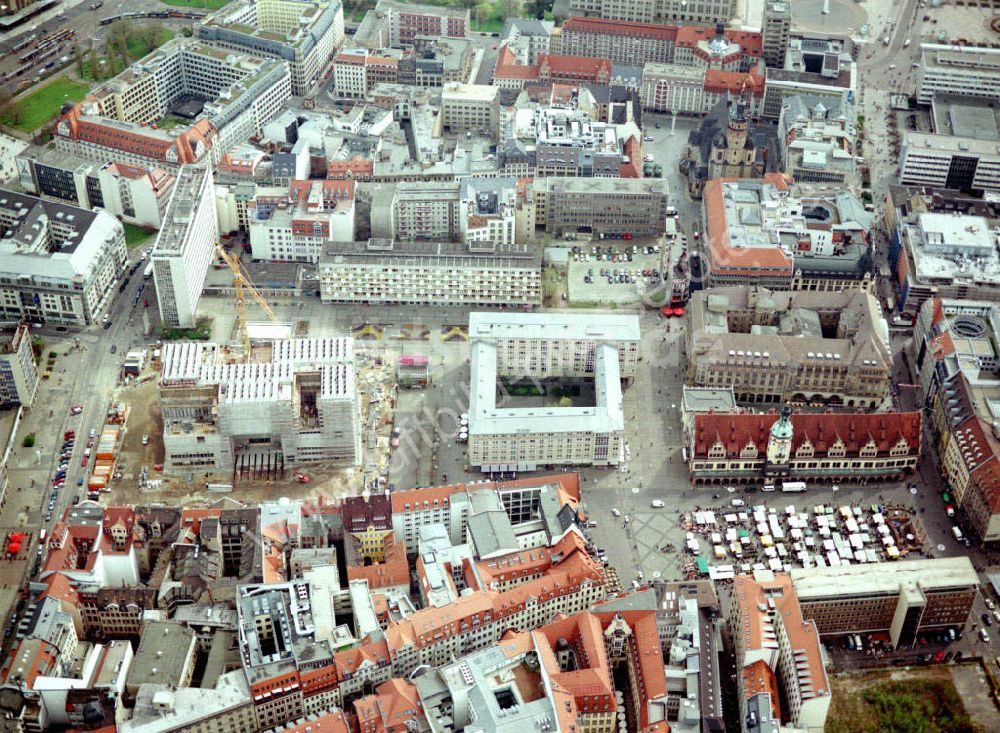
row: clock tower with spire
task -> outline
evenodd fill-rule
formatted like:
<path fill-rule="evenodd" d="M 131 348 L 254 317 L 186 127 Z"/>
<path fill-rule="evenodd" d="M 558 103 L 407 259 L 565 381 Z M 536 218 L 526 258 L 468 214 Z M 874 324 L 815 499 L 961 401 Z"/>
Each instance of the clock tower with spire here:
<path fill-rule="evenodd" d="M 783 476 L 788 474 L 794 428 L 790 420 L 791 408 L 787 406 L 782 406 L 779 419 L 771 426 L 767 449 L 767 454 L 765 468 L 765 474 L 769 476 Z"/>

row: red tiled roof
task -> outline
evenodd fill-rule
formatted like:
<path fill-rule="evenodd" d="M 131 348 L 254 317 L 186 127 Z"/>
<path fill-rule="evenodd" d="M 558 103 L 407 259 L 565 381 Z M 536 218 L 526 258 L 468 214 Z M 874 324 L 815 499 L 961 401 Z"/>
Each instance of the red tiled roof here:
<path fill-rule="evenodd" d="M 932 324 L 935 325 L 939 324 L 944 318 L 943 303 L 941 298 L 934 298 L 933 303 Z"/>
<path fill-rule="evenodd" d="M 787 573 L 775 573 L 773 580 L 761 581 L 746 575 L 735 576 L 733 588 L 732 602 L 736 604 L 739 622 L 737 633 L 743 636 L 744 659 L 736 659 L 737 666 L 744 666 L 747 655 L 764 650 L 770 655 L 778 646 L 768 632 L 773 623 L 767 599 L 773 599 L 775 615 L 780 616 L 786 642 L 794 658 L 794 667 L 786 673 L 798 675 L 803 699 L 809 699 L 831 695 L 817 631 L 813 620 L 804 620 L 796 593 L 790 577 Z"/>
<path fill-rule="evenodd" d="M 732 248 L 730 244 L 726 211 L 724 186 L 739 180 L 735 178 L 720 178 L 707 181 L 703 191 L 703 206 L 706 224 L 705 239 L 708 244 L 711 270 L 723 270 L 727 273 L 757 275 L 763 270 L 771 272 L 784 272 L 791 276 L 792 272 L 792 258 L 776 247 Z M 783 189 L 787 188 L 787 180 L 782 173 L 770 173 L 762 179 L 762 183 L 769 183 Z"/>
<path fill-rule="evenodd" d="M 197 162 L 200 158 L 195 149 L 200 142 L 207 154 L 217 136 L 217 131 L 208 119 L 200 120 L 190 127 L 173 136 L 160 131 L 135 125 L 123 126 L 119 123 L 112 124 L 99 117 L 83 119 L 82 103 L 75 106 L 62 117 L 56 127 L 57 134 L 63 135 L 59 130 L 65 125 L 66 131 L 64 136 L 73 140 L 81 140 L 104 147 L 128 152 L 157 160 L 168 161 L 168 151 L 175 149 L 177 164 Z"/>
<path fill-rule="evenodd" d="M 640 726 L 643 731 L 657 730 L 654 723 L 648 719 L 649 709 L 646 701 L 663 697 L 667 692 L 662 654 L 654 609 L 617 612 L 595 612 L 594 615 L 600 620 L 602 627 L 606 630 L 616 617 L 620 617 L 631 628 L 635 644 L 633 648 L 635 656 L 631 663 L 637 664 L 641 670 L 642 687 L 640 691 L 642 702 L 640 706 L 641 714 Z"/>
<path fill-rule="evenodd" d="M 838 439 L 843 442 L 848 456 L 857 454 L 860 449 L 873 439 L 879 453 L 889 452 L 901 438 L 908 443 L 911 451 L 919 450 L 921 412 L 869 413 L 836 414 L 832 413 L 798 413 L 791 416 L 793 431 L 792 452 L 808 440 L 812 445 L 817 456 L 824 455 Z M 778 420 L 778 414 L 718 413 L 695 414 L 693 430 L 694 458 L 706 458 L 714 443 L 721 441 L 728 456 L 738 455 L 749 444 L 753 444 L 760 453 L 766 453 L 771 426 Z"/>
<path fill-rule="evenodd" d="M 409 579 L 409 565 L 407 560 L 405 544 L 401 542 L 395 542 L 390 534 L 386 539 L 387 545 L 385 562 L 378 562 L 363 566 L 352 565 L 347 567 L 348 581 L 364 579 L 368 582 L 369 589 L 383 588 L 391 586 L 408 585 Z"/>
<path fill-rule="evenodd" d="M 751 31 L 743 31 L 731 29 L 725 29 L 723 33 L 727 40 L 740 46 L 743 55 L 756 57 L 760 57 L 762 53 L 762 37 L 760 33 Z M 684 26 L 677 29 L 675 45 L 679 47 L 694 48 L 698 42 L 710 40 L 716 36 L 715 28 L 703 27 Z"/>
<path fill-rule="evenodd" d="M 389 661 L 389 650 L 385 640 L 363 644 L 360 646 L 334 653 L 334 659 L 339 679 L 345 679 L 354 675 L 363 664 L 368 663 L 375 665 L 387 665 Z"/>
<path fill-rule="evenodd" d="M 729 71 L 718 69 L 710 69 L 706 71 L 703 86 L 704 90 L 710 92 L 723 93 L 727 92 L 737 94 L 747 90 L 751 92 L 755 97 L 763 97 L 765 89 L 765 77 L 754 72 Z"/>
<path fill-rule="evenodd" d="M 610 80 L 611 70 L 611 59 L 601 58 L 540 53 L 538 59 L 540 78 L 557 80 L 562 79 L 584 80 L 597 82 Z"/>
<path fill-rule="evenodd" d="M 931 340 L 931 352 L 934 359 L 939 360 L 955 353 L 955 345 L 950 331 L 946 331 Z"/>
<path fill-rule="evenodd" d="M 494 78 L 507 79 L 537 80 L 539 76 L 539 67 L 536 65 L 518 65 L 512 51 L 505 44 L 499 51 L 493 74 Z"/>
<path fill-rule="evenodd" d="M 567 672 L 560 672 L 558 666 L 551 676 L 576 698 L 577 707 L 600 707 L 605 704 L 607 710 L 614 710 L 614 689 L 600 622 L 596 615 L 589 613 L 581 613 L 568 617 L 563 617 L 539 629 L 539 634 L 545 638 L 552 649 L 565 642 L 574 650 L 578 665 L 578 669 Z M 590 701 L 593 695 L 603 699 Z"/>
<path fill-rule="evenodd" d="M 764 661 L 758 660 L 743 668 L 743 689 L 744 697 L 749 700 L 757 694 L 766 693 L 770 695 L 771 707 L 771 713 L 775 720 L 781 720 L 780 700 L 777 680 L 773 671 Z"/>
<path fill-rule="evenodd" d="M 286 724 L 280 728 L 283 733 L 350 733 L 351 729 L 346 719 L 343 711 L 338 709 L 311 717 L 307 720 L 297 724 Z"/>

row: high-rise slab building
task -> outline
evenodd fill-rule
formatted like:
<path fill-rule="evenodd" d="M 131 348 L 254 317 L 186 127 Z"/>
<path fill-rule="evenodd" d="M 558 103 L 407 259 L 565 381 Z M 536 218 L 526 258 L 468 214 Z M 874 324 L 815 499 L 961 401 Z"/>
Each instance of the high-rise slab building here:
<path fill-rule="evenodd" d="M 196 313 L 208 268 L 214 256 L 214 249 L 219 237 L 212 171 L 192 166 L 186 166 L 181 170 L 152 253 L 153 272 L 161 321 L 167 325 L 188 328 L 195 324 Z"/>
<path fill-rule="evenodd" d="M 764 10 L 762 34 L 763 40 L 763 57 L 766 65 L 779 68 L 783 66 L 791 29 L 791 3 L 786 0 L 768 0 L 764 5 Z"/>

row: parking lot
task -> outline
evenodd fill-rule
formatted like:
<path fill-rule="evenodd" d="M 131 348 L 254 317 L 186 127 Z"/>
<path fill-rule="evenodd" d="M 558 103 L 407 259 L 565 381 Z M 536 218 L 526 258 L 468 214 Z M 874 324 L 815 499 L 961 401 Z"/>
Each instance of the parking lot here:
<path fill-rule="evenodd" d="M 644 240 L 638 243 L 613 241 L 600 241 L 573 247 L 568 266 L 567 284 L 569 305 L 592 304 L 629 304 L 643 301 L 649 293 L 662 285 L 662 266 L 664 253 L 660 244 Z"/>

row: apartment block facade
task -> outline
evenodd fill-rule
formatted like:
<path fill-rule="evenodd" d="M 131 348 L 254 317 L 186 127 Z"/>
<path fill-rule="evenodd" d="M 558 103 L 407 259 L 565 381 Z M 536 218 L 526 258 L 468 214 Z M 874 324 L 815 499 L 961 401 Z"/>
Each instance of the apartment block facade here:
<path fill-rule="evenodd" d="M 124 222 L 138 226 L 159 228 L 175 179 L 174 175 L 162 167 L 141 167 L 114 162 L 100 163 L 53 149 L 30 146 L 18 155 L 18 180 L 26 192 L 85 208 L 101 207 Z"/>
<path fill-rule="evenodd" d="M 993 428 L 997 418 L 995 407 L 1000 392 L 993 377 L 1000 361 L 995 338 L 1000 331 L 1000 310 L 994 302 L 936 298 L 924 301 L 914 325 L 914 336 L 910 359 L 917 374 L 924 401 L 930 409 L 931 444 L 937 455 L 941 473 L 947 485 L 959 523 L 970 538 L 987 542 L 1000 540 L 1000 443 Z"/>
<path fill-rule="evenodd" d="M 558 236 L 571 232 L 598 234 L 630 233 L 634 236 L 660 236 L 664 230 L 668 200 L 667 186 L 663 180 L 641 179 L 615 179 L 560 177 L 535 179 L 533 190 L 536 223 L 551 235 Z"/>
<path fill-rule="evenodd" d="M 672 63 L 674 56 L 674 46 L 678 30 L 677 26 L 606 20 L 598 18 L 571 17 L 563 23 L 559 37 L 559 53 L 571 56 L 606 58 L 618 64 L 641 65 L 650 62 Z"/>
<path fill-rule="evenodd" d="M 442 88 L 441 105 L 441 124 L 443 132 L 451 134 L 469 132 L 488 137 L 495 142 L 499 136 L 499 88 L 491 85 L 448 83 Z"/>
<path fill-rule="evenodd" d="M 479 248 L 444 242 L 418 242 L 406 243 L 389 240 L 370 240 L 366 242 L 337 243 L 325 247 L 317 268 L 321 301 L 332 303 L 345 303 L 500 306 L 506 303 L 529 307 L 540 305 L 542 296 L 541 271 L 541 251 L 534 245 L 518 245 L 507 248 Z"/>
<path fill-rule="evenodd" d="M 728 22 L 736 13 L 737 5 L 736 0 L 701 0 L 690 2 L 686 0 L 571 0 L 569 7 L 569 14 L 643 23 L 705 23 Z"/>
<path fill-rule="evenodd" d="M 786 53 L 790 37 L 792 17 L 791 4 L 790 0 L 765 0 L 763 12 L 762 44 L 763 48 L 763 58 L 767 66 L 780 68 L 784 65 Z"/>
<path fill-rule="evenodd" d="M 908 648 L 918 642 L 918 635 L 962 628 L 969 621 L 979 586 L 979 578 L 968 557 L 903 560 L 891 564 L 851 565 L 792 570 L 790 574 L 804 617 L 814 622 L 821 637 L 841 637 L 849 633 L 872 634 L 888 634 L 894 648 Z"/>
<path fill-rule="evenodd" d="M 0 410 L 19 405 L 28 407 L 32 405 L 37 391 L 39 376 L 35 363 L 29 328 L 25 325 L 21 324 L 14 328 L 12 333 L 0 333 L 0 398 Z"/>
<path fill-rule="evenodd" d="M 965 192 L 1000 192 L 1000 153 L 994 140 L 929 133 L 920 133 L 907 130 L 904 134 L 901 149 L 900 182 L 905 185 L 919 185 L 955 189 Z"/>
<path fill-rule="evenodd" d="M 412 44 L 416 36 L 438 36 L 464 38 L 469 35 L 471 16 L 470 10 L 466 8 L 453 8 L 387 0 L 379 0 L 374 12 L 387 25 L 389 46 L 399 48 Z"/>
<path fill-rule="evenodd" d="M 922 43 L 921 56 L 916 98 L 922 104 L 931 104 L 935 96 L 941 94 L 980 97 L 1000 95 L 1000 49 L 978 46 L 930 43 Z"/>
<path fill-rule="evenodd" d="M 354 180 L 343 180 L 305 181 L 293 180 L 288 188 L 258 187 L 254 199 L 248 203 L 247 219 L 253 259 L 317 263 L 324 247 L 332 242 L 353 242 L 355 221 Z"/>

